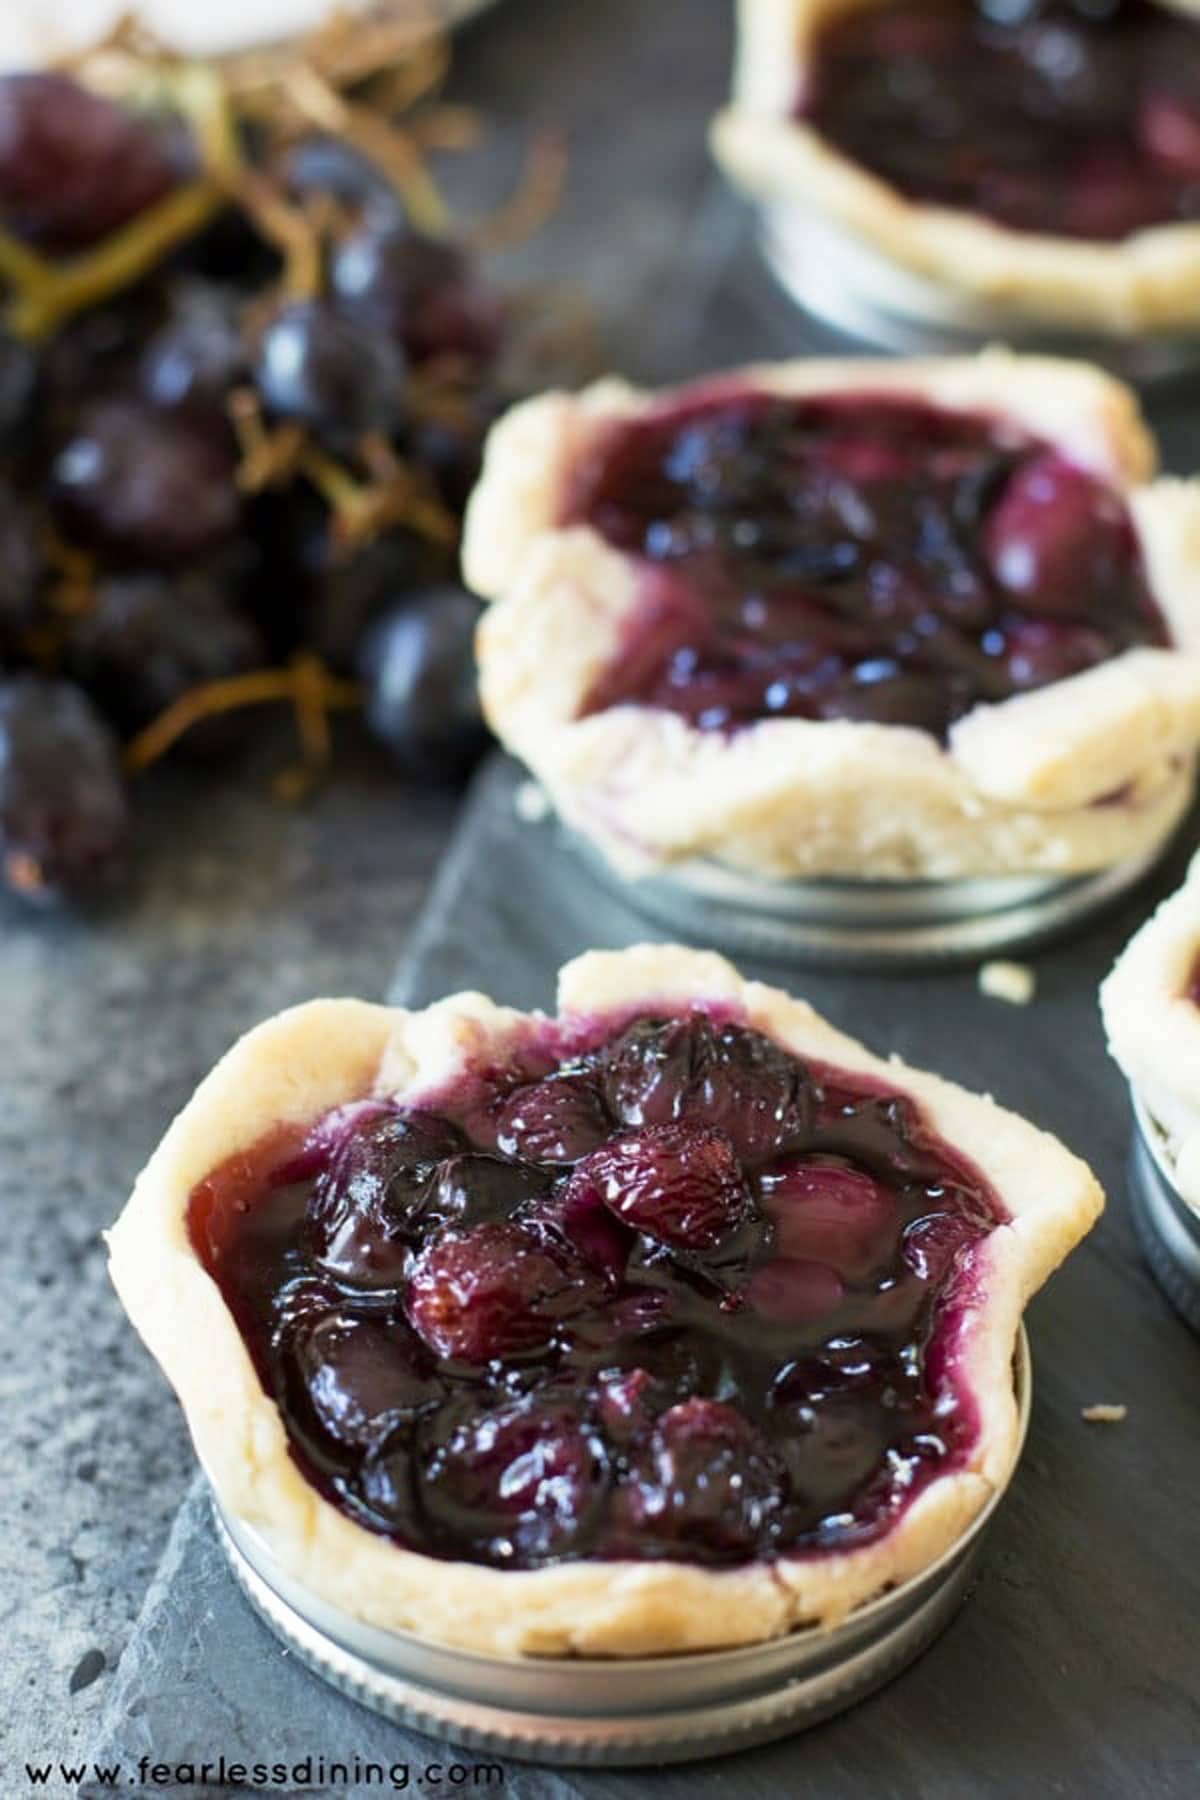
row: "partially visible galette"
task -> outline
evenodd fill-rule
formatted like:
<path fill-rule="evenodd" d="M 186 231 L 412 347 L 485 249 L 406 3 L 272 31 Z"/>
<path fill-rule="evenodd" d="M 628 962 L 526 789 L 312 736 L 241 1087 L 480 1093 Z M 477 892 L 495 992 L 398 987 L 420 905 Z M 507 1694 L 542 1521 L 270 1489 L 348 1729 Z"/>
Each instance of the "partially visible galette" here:
<path fill-rule="evenodd" d="M 741 0 L 734 102 L 716 121 L 713 144 L 731 176 L 769 201 L 835 224 L 896 267 L 931 284 L 936 294 L 983 304 L 1019 325 L 1082 328 L 1123 335 L 1166 330 L 1195 334 L 1200 293 L 1200 9 L 1193 0 L 823 0 Z"/>
<path fill-rule="evenodd" d="M 466 524 L 465 567 L 473 588 L 493 601 L 478 634 L 482 703 L 498 736 L 533 768 L 564 816 L 630 875 L 700 855 L 764 875 L 899 879 L 1092 870 L 1139 855 L 1161 840 L 1188 802 L 1200 729 L 1200 483 L 1152 479 L 1155 454 L 1130 391 L 1088 366 L 994 352 L 975 358 L 912 362 L 814 361 L 751 368 L 657 395 L 609 379 L 576 396 L 554 393 L 515 408 L 493 432 Z"/>
<path fill-rule="evenodd" d="M 841 1615 L 937 1559 L 1011 1473 L 1018 1439 L 1011 1359 L 1023 1303 L 1094 1221 L 1103 1199 L 1088 1169 L 1057 1142 L 989 1101 L 871 1053 L 782 992 L 743 980 L 718 956 L 658 946 L 584 956 L 561 971 L 559 1016 L 524 1015 L 464 993 L 417 1013 L 346 1001 L 312 1002 L 265 1023 L 227 1054 L 168 1131 L 110 1237 L 112 1275 L 129 1314 L 176 1389 L 221 1505 L 261 1533 L 284 1568 L 317 1596 L 368 1622 L 493 1653 L 642 1654 L 748 1643 Z"/>
<path fill-rule="evenodd" d="M 1101 988 L 1101 1005 L 1111 1053 L 1163 1134 L 1180 1196 L 1200 1212 L 1200 856 L 1193 861 L 1183 887 L 1164 902 L 1129 942 Z"/>

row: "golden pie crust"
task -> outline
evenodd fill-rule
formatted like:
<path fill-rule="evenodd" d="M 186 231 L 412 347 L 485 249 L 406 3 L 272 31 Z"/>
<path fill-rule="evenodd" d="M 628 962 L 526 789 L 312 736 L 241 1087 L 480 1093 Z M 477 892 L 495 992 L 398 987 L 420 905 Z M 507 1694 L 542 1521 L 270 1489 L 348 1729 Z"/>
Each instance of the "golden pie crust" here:
<path fill-rule="evenodd" d="M 565 821 L 595 842 L 621 874 L 634 877 L 698 856 L 764 876 L 909 880 L 1037 872 L 1063 875 L 1101 868 L 1150 852 L 1180 817 L 1191 796 L 1200 726 L 1200 482 L 1152 478 L 1156 455 L 1131 390 L 1088 365 L 994 350 L 975 357 L 923 361 L 815 360 L 752 367 L 702 385 L 787 393 L 890 392 L 1010 419 L 1115 486 L 1131 509 L 1153 590 L 1177 648 L 1132 650 L 1079 675 L 973 711 L 955 723 L 945 744 L 918 728 L 845 721 L 769 720 L 727 735 L 698 729 L 679 715 L 631 703 L 579 718 L 586 696 L 613 656 L 639 603 L 639 565 L 589 527 L 558 524 L 570 472 L 610 422 L 652 411 L 670 399 L 609 378 L 575 395 L 552 393 L 514 408 L 493 431 L 465 526 L 464 565 L 469 586 L 491 602 L 476 640 L 484 711 L 497 734 L 536 774 Z"/>
<path fill-rule="evenodd" d="M 1200 1009 L 1187 993 L 1200 960 L 1200 859 L 1197 855 L 1180 890 L 1164 901 L 1130 941 L 1101 987 L 1101 1007 L 1111 1053 L 1164 1135 L 1179 1194 L 1200 1212 Z"/>
<path fill-rule="evenodd" d="M 948 292 L 999 310 L 1020 322 L 1125 336 L 1146 332 L 1195 332 L 1200 301 L 1200 223 L 1174 223 L 1141 231 L 1115 244 L 1007 229 L 981 216 L 910 199 L 845 155 L 810 125 L 791 116 L 813 60 L 817 40 L 829 22 L 858 7 L 879 5 L 882 0 L 740 0 L 738 46 L 732 103 L 715 118 L 712 137 L 714 152 L 728 175 L 745 189 L 771 202 L 785 202 L 833 222 L 896 265 Z M 1200 12 L 1198 0 L 1176 0 L 1176 11 Z"/>
<path fill-rule="evenodd" d="M 260 1533 L 284 1570 L 321 1599 L 360 1620 L 493 1654 L 635 1655 L 753 1643 L 813 1622 L 826 1625 L 937 1559 L 1012 1471 L 1018 1434 L 1011 1361 L 1023 1304 L 1094 1222 L 1104 1199 L 1089 1169 L 1054 1139 L 987 1099 L 873 1054 L 785 993 L 744 979 L 715 954 L 654 945 L 582 955 L 559 974 L 560 1016 L 626 1014 L 634 1006 L 716 1002 L 741 1008 L 747 1021 L 799 1054 L 878 1078 L 917 1101 L 935 1132 L 971 1158 L 997 1191 L 1011 1222 L 992 1231 L 979 1252 L 979 1298 L 963 1326 L 958 1370 L 978 1410 L 979 1432 L 966 1466 L 935 1478 L 879 1541 L 839 1553 L 800 1556 L 717 1571 L 667 1561 L 566 1563 L 533 1571 L 502 1571 L 413 1553 L 359 1526 L 310 1487 L 289 1455 L 283 1421 L 259 1382 L 225 1300 L 193 1250 L 185 1223 L 189 1194 L 204 1175 L 281 1124 L 307 1124 L 335 1105 L 370 1094 L 414 1100 L 496 1054 L 528 1020 L 476 993 L 459 994 L 417 1013 L 343 999 L 318 1001 L 282 1013 L 246 1035 L 203 1081 L 155 1151 L 109 1238 L 111 1274 L 127 1312 L 183 1403 L 197 1451 L 225 1510 Z"/>

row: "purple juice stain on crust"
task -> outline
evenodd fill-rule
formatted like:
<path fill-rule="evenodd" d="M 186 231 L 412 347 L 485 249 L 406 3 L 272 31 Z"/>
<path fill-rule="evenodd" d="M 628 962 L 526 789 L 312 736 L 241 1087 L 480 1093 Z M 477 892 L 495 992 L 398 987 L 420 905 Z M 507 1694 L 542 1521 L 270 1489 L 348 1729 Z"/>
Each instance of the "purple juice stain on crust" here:
<path fill-rule="evenodd" d="M 793 1055 L 725 1010 L 531 1028 L 502 1067 L 476 1070 L 412 1108 L 377 1101 L 329 1114 L 309 1131 L 279 1130 L 199 1183 L 188 1206 L 191 1241 L 225 1297 L 266 1390 L 281 1407 L 294 1460 L 321 1493 L 369 1528 L 428 1554 L 520 1569 L 573 1558 L 663 1557 L 715 1567 L 819 1551 L 878 1538 L 928 1479 L 961 1463 L 978 1430 L 972 1400 L 957 1381 L 957 1339 L 975 1295 L 978 1247 L 1006 1213 L 983 1177 L 932 1132 L 911 1098 Z"/>
<path fill-rule="evenodd" d="M 846 719 L 921 727 L 941 737 L 968 710 L 1082 671 L 1136 644 L 1165 644 L 1167 631 L 1150 593 L 1132 520 L 1120 495 L 1062 455 L 1007 423 L 891 395 L 778 396 L 725 382 L 642 418 L 613 425 L 574 471 L 561 523 L 588 524 L 642 565 L 642 595 L 615 655 L 584 700 L 584 715 L 628 702 L 674 711 L 701 729 L 728 731 L 769 718 Z"/>
<path fill-rule="evenodd" d="M 811 76 L 796 113 L 852 160 L 911 199 L 978 214 L 1015 231 L 1115 242 L 1145 228 L 1200 220 L 1200 24 L 1182 11 L 1135 0 L 984 0 L 893 0 L 893 4 L 851 10 L 828 23 L 818 41 Z"/>

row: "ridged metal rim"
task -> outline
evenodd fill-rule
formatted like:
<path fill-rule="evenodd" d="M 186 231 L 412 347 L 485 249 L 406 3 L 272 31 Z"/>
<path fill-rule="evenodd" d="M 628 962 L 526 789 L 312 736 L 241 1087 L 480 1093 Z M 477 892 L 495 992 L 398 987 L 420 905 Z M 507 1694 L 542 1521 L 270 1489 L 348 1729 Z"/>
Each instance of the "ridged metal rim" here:
<path fill-rule="evenodd" d="M 1165 1135 L 1135 1090 L 1131 1090 L 1135 1120 L 1131 1165 L 1131 1188 L 1133 1219 L 1142 1250 L 1155 1278 L 1170 1301 L 1193 1330 L 1200 1333 L 1200 1215 L 1182 1197 L 1176 1188 Z"/>
<path fill-rule="evenodd" d="M 1059 331 L 967 297 L 903 268 L 829 218 L 794 204 L 780 203 L 761 209 L 760 234 L 765 258 L 784 290 L 802 309 L 840 333 L 899 354 L 971 352 L 999 340 L 1021 350 L 1086 358 L 1130 379 L 1149 382 L 1164 379 L 1200 365 L 1200 334 L 1125 335 L 1083 331 Z"/>
<path fill-rule="evenodd" d="M 591 845 L 581 846 L 591 869 L 632 907 L 655 923 L 717 947 L 773 959 L 864 968 L 959 962 L 1046 941 L 1069 930 L 1120 898 L 1145 877 L 1163 855 L 1176 830 L 1174 820 L 1158 841 L 1134 858 L 1078 877 L 1019 876 L 941 881 L 885 882 L 757 879 L 714 861 L 693 859 L 662 875 L 623 880 Z"/>
<path fill-rule="evenodd" d="M 316 1673 L 356 1701 L 405 1725 L 460 1745 L 544 1763 L 610 1765 L 689 1760 L 764 1742 L 824 1720 L 884 1684 L 914 1659 L 947 1623 L 966 1593 L 983 1538 L 1019 1462 L 1031 1411 L 1032 1379 L 1028 1339 L 1020 1327 L 1013 1364 L 1019 1430 L 1009 1475 L 951 1547 L 913 1578 L 862 1607 L 832 1631 L 810 1630 L 742 1649 L 653 1658 L 610 1659 L 504 1658 L 468 1652 L 363 1624 L 324 1604 L 283 1572 L 258 1534 L 214 1503 L 220 1541 L 243 1592 L 269 1628 Z"/>

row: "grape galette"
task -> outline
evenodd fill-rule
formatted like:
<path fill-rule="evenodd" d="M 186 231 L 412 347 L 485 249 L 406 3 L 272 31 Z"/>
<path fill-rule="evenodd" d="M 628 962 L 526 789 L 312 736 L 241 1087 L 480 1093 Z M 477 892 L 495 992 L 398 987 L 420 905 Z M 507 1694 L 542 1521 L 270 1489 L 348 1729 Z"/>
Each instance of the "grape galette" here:
<path fill-rule="evenodd" d="M 112 1275 L 131 1317 L 177 1390 L 221 1505 L 262 1534 L 284 1568 L 325 1600 L 366 1621 L 492 1652 L 640 1654 L 752 1642 L 839 1616 L 937 1559 L 1011 1471 L 1017 1443 L 1011 1360 L 1023 1302 L 1092 1223 L 1103 1200 L 1087 1168 L 1052 1139 L 985 1099 L 871 1054 L 781 992 L 744 981 L 718 956 L 659 946 L 583 956 L 562 971 L 558 1017 L 518 1014 L 466 993 L 416 1014 L 348 1001 L 312 1002 L 264 1024 L 228 1053 L 169 1130 L 111 1235 Z"/>
<path fill-rule="evenodd" d="M 494 430 L 466 524 L 465 564 L 471 586 L 494 603 L 479 628 L 480 683 L 485 710 L 501 739 L 531 766 L 563 815 L 628 874 L 703 855 L 761 875 L 899 879 L 1092 870 L 1141 854 L 1160 841 L 1191 795 L 1200 711 L 1200 483 L 1150 480 L 1155 455 L 1130 391 L 1084 365 L 995 354 L 940 362 L 815 361 L 748 369 L 656 396 L 608 380 L 576 396 L 552 394 L 518 407 Z"/>
<path fill-rule="evenodd" d="M 714 146 L 727 171 L 748 189 L 803 215 L 829 221 L 906 274 L 933 285 L 938 306 L 981 302 L 1018 326 L 1073 327 L 1123 335 L 1162 330 L 1195 333 L 1200 287 L 1200 9 L 1189 0 L 741 0 L 735 98 L 715 123 Z"/>

